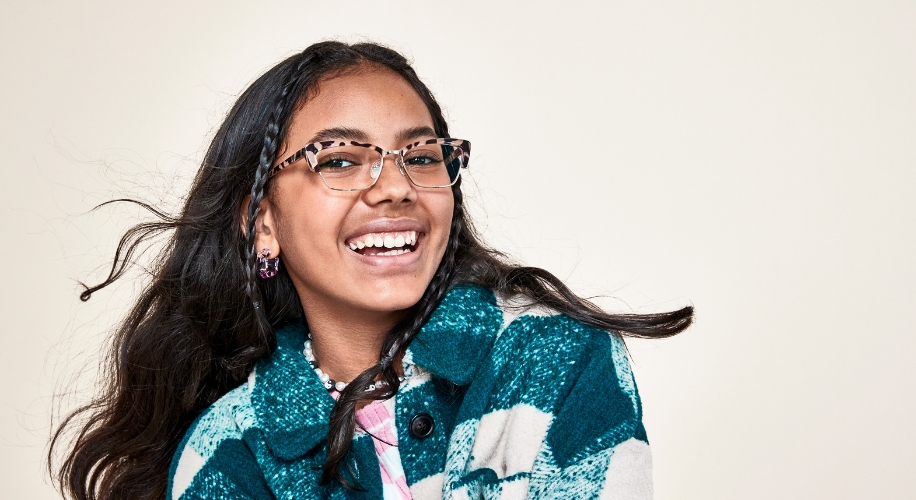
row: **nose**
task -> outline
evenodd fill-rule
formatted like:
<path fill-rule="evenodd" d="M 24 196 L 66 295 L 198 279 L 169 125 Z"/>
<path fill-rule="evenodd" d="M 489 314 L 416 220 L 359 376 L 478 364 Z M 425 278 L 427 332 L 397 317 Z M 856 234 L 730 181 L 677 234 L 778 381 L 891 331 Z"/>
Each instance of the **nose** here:
<path fill-rule="evenodd" d="M 390 154 L 383 157 L 384 163 L 371 170 L 371 175 L 376 179 L 374 185 L 364 193 L 368 203 L 374 204 L 388 201 L 396 203 L 407 201 L 412 201 L 416 199 L 416 191 L 413 185 L 407 177 L 402 165 L 400 155 Z"/>

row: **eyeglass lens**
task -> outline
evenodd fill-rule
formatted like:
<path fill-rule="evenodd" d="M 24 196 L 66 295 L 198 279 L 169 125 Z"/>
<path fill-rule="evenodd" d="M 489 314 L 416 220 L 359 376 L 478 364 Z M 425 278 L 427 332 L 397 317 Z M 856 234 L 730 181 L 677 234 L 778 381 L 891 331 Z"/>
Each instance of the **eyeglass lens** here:
<path fill-rule="evenodd" d="M 383 160 L 382 154 L 375 149 L 353 145 L 325 148 L 316 155 L 315 169 L 322 177 L 330 188 L 345 190 L 362 189 L 370 187 L 380 173 Z M 460 146 L 433 144 L 415 146 L 404 153 L 402 166 L 411 182 L 420 187 L 447 187 L 452 185 L 458 177 L 464 154 Z"/>

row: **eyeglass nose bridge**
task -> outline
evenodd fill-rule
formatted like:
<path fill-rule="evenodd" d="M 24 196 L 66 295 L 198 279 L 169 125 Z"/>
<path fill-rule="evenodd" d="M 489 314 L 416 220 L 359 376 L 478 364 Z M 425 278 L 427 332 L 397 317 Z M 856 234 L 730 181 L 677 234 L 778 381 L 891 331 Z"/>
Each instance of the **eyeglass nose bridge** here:
<path fill-rule="evenodd" d="M 385 157 L 392 154 L 395 155 L 395 164 L 402 175 L 409 178 L 406 171 L 406 166 L 404 156 L 404 149 L 400 150 L 392 150 L 384 151 L 383 156 L 383 162 Z"/>
<path fill-rule="evenodd" d="M 401 174 L 408 179 L 408 181 L 412 183 L 412 181 L 406 171 L 406 166 L 403 155 L 403 150 L 390 150 L 388 151 L 382 151 L 380 160 L 372 164 L 370 168 L 370 175 L 372 179 L 372 185 L 374 186 L 380 176 L 384 166 L 385 159 L 388 155 L 393 154 L 395 155 L 395 164 Z"/>

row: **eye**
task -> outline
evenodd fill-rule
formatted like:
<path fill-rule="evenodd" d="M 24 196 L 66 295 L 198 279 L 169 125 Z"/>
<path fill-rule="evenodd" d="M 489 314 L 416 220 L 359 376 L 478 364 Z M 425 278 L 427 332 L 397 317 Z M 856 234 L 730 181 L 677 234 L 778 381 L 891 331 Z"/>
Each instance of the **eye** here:
<path fill-rule="evenodd" d="M 412 166 L 426 166 L 436 164 L 442 162 L 441 154 L 437 154 L 432 151 L 418 151 L 408 154 L 405 158 L 405 164 Z"/>
<path fill-rule="evenodd" d="M 344 170 L 357 166 L 357 163 L 346 157 L 342 156 L 333 156 L 325 158 L 321 158 L 319 163 L 315 169 L 316 171 L 327 170 L 327 171 Z"/>
<path fill-rule="evenodd" d="M 416 157 L 407 158 L 406 163 L 410 165 L 426 165 L 434 162 L 434 159 L 427 156 L 414 156 Z"/>

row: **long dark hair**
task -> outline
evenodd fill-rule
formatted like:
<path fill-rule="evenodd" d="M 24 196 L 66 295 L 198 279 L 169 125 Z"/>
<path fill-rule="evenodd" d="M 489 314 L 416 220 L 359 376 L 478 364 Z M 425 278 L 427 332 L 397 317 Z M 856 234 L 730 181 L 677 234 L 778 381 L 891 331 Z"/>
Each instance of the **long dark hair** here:
<path fill-rule="evenodd" d="M 281 264 L 279 275 L 267 281 L 256 277 L 255 225 L 259 202 L 270 193 L 269 174 L 296 107 L 311 96 L 321 79 L 366 65 L 385 68 L 402 76 L 425 102 L 439 137 L 450 136 L 439 105 L 402 54 L 372 43 L 321 42 L 285 60 L 257 79 L 239 98 L 214 136 L 180 214 L 173 217 L 143 203 L 159 220 L 130 228 L 119 242 L 108 278 L 81 293 L 82 301 L 123 276 L 145 243 L 159 235 L 171 232 L 169 240 L 153 266 L 152 279 L 115 333 L 108 359 L 102 394 L 64 419 L 54 433 L 49 454 L 49 470 L 64 492 L 78 499 L 164 498 L 170 461 L 182 437 L 196 416 L 227 392 L 243 382 L 257 360 L 270 354 L 276 345 L 273 327 L 304 316 L 291 279 Z M 465 213 L 460 182 L 453 187 L 454 210 L 446 253 L 421 299 L 388 334 L 379 356 L 379 363 L 358 376 L 342 393 L 331 414 L 327 456 L 321 482 L 343 481 L 340 471 L 353 437 L 355 408 L 361 400 L 388 398 L 400 386 L 393 360 L 398 358 L 431 315 L 449 289 L 460 283 L 475 284 L 509 294 L 518 294 L 595 327 L 628 336 L 658 338 L 674 335 L 691 324 L 693 307 L 657 314 L 608 314 L 572 292 L 559 279 L 543 269 L 513 265 L 505 255 L 483 245 Z M 247 194 L 251 196 L 247 212 L 247 230 L 243 231 L 239 205 Z M 64 442 L 69 444 L 56 472 L 51 459 Z M 389 384 L 367 393 L 369 383 L 382 378 Z"/>

